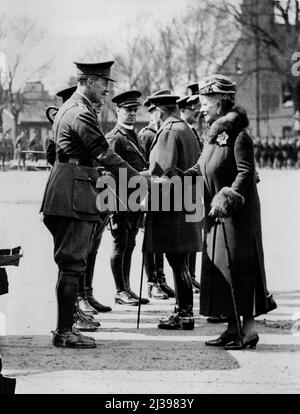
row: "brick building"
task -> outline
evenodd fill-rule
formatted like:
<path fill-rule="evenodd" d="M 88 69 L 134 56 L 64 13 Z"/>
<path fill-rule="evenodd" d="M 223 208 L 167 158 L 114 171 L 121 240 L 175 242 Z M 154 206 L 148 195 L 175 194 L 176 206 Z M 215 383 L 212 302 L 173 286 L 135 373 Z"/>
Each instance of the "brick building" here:
<path fill-rule="evenodd" d="M 242 105 L 247 111 L 250 122 L 250 128 L 253 135 L 266 136 L 287 136 L 292 135 L 295 121 L 293 117 L 295 112 L 290 89 L 285 77 L 274 70 L 274 67 L 265 48 L 255 36 L 247 30 L 246 25 L 242 28 L 241 36 L 228 56 L 219 68 L 219 72 L 232 78 L 237 82 L 237 94 L 236 99 L 238 104 Z M 279 23 L 275 20 L 274 8 L 274 2 L 270 0 L 259 1 L 255 0 L 244 0 L 242 4 L 243 21 L 252 24 L 254 18 L 257 19 L 256 23 L 266 31 L 272 33 L 276 32 L 278 37 L 284 28 L 283 25 Z"/>

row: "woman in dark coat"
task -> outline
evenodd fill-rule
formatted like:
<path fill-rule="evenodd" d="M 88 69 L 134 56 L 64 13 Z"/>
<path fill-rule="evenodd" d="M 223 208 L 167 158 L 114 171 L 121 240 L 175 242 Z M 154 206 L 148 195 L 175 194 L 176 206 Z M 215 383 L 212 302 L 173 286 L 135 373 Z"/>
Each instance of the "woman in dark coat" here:
<path fill-rule="evenodd" d="M 260 204 L 256 184 L 256 174 L 254 160 L 253 143 L 245 128 L 248 126 L 248 119 L 243 109 L 234 106 L 235 84 L 229 78 L 219 75 L 215 75 L 203 81 L 200 90 L 201 111 L 208 126 L 204 149 L 196 166 L 185 172 L 185 175 L 202 174 L 204 181 L 204 201 L 205 205 L 204 238 L 201 275 L 200 304 L 200 313 L 205 316 L 227 315 L 229 319 L 227 330 L 217 339 L 205 342 L 211 346 L 223 346 L 227 349 L 241 349 L 242 345 L 238 338 L 233 303 L 229 281 L 231 274 L 237 305 L 237 313 L 243 317 L 243 346 L 255 347 L 259 339 L 254 326 L 254 317 L 267 312 L 267 293 L 261 229 Z M 231 271 L 229 271 L 228 257 L 226 252 L 223 229 L 219 218 L 224 219 L 231 261 Z"/>

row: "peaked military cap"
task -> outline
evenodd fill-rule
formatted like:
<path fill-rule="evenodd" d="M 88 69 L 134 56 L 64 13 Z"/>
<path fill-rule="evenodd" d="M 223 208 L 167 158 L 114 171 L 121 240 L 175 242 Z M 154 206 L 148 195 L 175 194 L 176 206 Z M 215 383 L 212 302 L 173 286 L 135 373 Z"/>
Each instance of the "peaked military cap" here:
<path fill-rule="evenodd" d="M 63 101 L 63 103 L 71 97 L 76 90 L 77 88 L 77 86 L 72 86 L 61 90 L 56 93 L 56 96 L 61 97 Z"/>
<path fill-rule="evenodd" d="M 177 100 L 177 104 L 179 108 L 180 109 L 189 108 L 193 105 L 195 105 L 199 103 L 199 99 L 198 95 L 187 95 L 182 98 Z"/>
<path fill-rule="evenodd" d="M 72 62 L 76 65 L 77 69 L 77 75 L 95 75 L 106 79 L 113 82 L 115 81 L 110 77 L 111 66 L 114 64 L 114 61 L 109 61 L 96 63 L 76 62 Z"/>
<path fill-rule="evenodd" d="M 180 110 L 181 109 L 185 108 L 190 105 L 187 104 L 189 96 L 185 96 L 177 100 L 177 102 L 176 102 Z"/>
<path fill-rule="evenodd" d="M 130 90 L 117 95 L 113 98 L 112 97 L 112 102 L 117 104 L 117 106 L 122 107 L 122 106 L 126 107 L 135 106 L 139 106 L 140 104 L 138 98 L 140 98 L 141 94 L 141 92 L 136 90 Z"/>
<path fill-rule="evenodd" d="M 199 88 L 198 83 L 192 83 L 187 86 L 187 91 L 188 95 L 195 95 L 199 94 Z"/>
<path fill-rule="evenodd" d="M 177 102 L 177 101 L 180 97 L 176 95 L 168 94 L 154 95 L 154 94 L 148 97 L 152 105 L 156 106 L 176 106 Z"/>
<path fill-rule="evenodd" d="M 205 78 L 200 82 L 199 83 L 199 94 L 202 95 L 225 94 L 235 94 L 236 92 L 236 83 L 226 76 L 218 74 L 215 74 Z"/>
<path fill-rule="evenodd" d="M 150 96 L 149 95 L 143 103 L 144 106 L 148 107 L 148 111 L 151 112 L 155 107 L 155 105 L 151 104 L 150 99 L 149 101 Z M 151 96 L 163 95 L 167 94 L 171 94 L 171 91 L 168 89 L 161 89 L 161 90 L 154 92 Z"/>

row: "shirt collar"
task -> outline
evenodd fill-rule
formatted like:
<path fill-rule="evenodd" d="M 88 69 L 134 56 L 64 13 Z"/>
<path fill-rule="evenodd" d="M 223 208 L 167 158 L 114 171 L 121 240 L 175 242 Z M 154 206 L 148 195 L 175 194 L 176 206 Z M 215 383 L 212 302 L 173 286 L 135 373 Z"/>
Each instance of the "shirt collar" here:
<path fill-rule="evenodd" d="M 134 130 L 134 126 L 133 125 L 129 125 L 121 123 L 119 123 L 119 125 L 128 130 Z"/>

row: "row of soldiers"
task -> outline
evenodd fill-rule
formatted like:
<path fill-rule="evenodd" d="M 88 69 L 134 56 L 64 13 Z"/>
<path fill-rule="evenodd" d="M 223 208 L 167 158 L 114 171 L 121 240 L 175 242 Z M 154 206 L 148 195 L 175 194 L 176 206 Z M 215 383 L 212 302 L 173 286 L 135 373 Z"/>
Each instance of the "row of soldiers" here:
<path fill-rule="evenodd" d="M 293 137 L 287 138 L 283 137 L 279 138 L 273 137 L 267 138 L 263 138 L 255 137 L 254 140 L 254 151 L 255 159 L 256 163 L 259 168 L 263 168 L 282 169 L 300 168 L 300 137 Z"/>
<path fill-rule="evenodd" d="M 3 134 L 0 131 L 0 167 L 4 171 L 6 168 L 8 163 L 14 159 L 16 159 L 18 163 L 18 168 L 25 170 L 26 168 L 26 160 L 30 159 L 35 162 L 39 159 L 43 159 L 46 157 L 43 153 L 45 149 L 44 148 L 40 139 L 37 134 L 37 131 L 33 131 L 33 137 L 29 140 L 25 131 L 26 130 L 21 130 L 20 134 L 17 136 L 16 141 L 14 146 L 10 131 Z"/>

